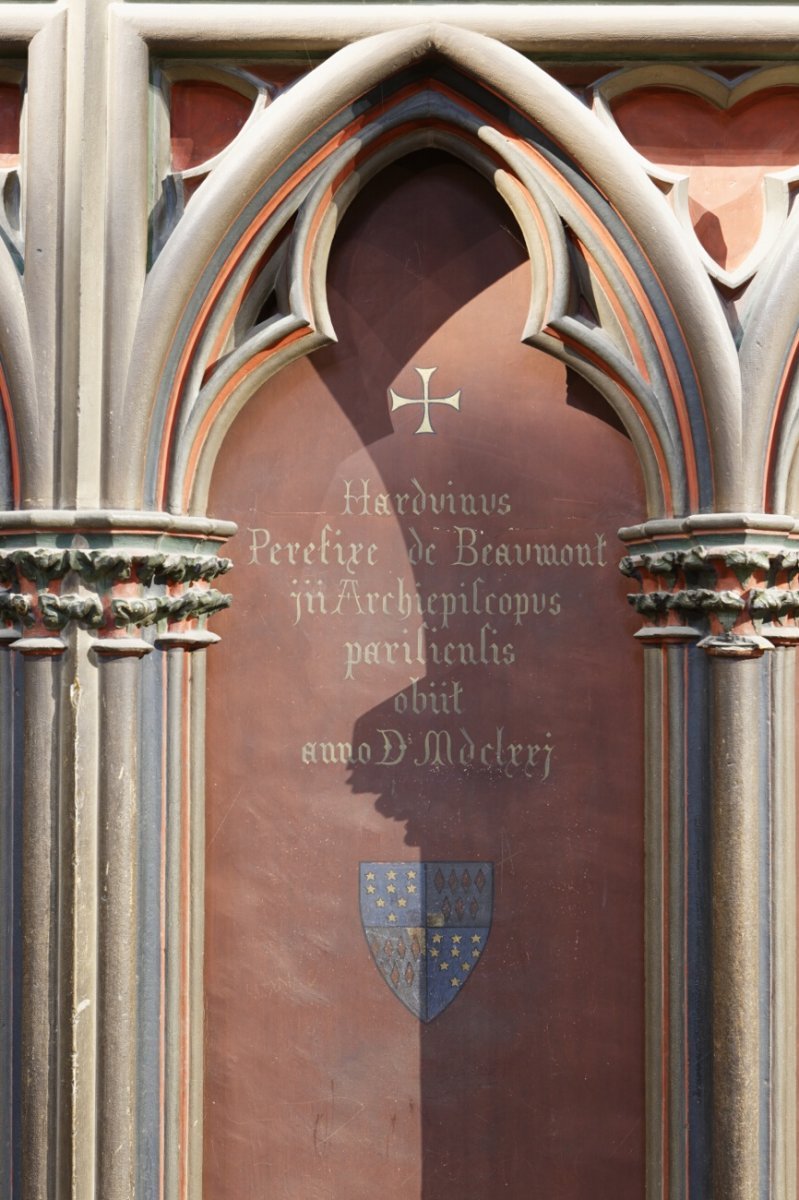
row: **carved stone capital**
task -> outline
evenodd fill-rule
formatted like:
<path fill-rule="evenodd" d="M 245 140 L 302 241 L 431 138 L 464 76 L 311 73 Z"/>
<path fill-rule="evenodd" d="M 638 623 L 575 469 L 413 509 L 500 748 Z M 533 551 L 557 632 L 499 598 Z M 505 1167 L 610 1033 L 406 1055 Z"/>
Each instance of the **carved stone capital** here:
<path fill-rule="evenodd" d="M 145 654 L 154 644 L 140 635 L 143 629 L 154 627 L 157 643 L 196 649 L 220 640 L 206 627 L 209 618 L 231 603 L 232 597 L 213 584 L 232 567 L 232 561 L 217 554 L 222 542 L 235 530 L 231 525 L 158 514 L 134 514 L 139 520 L 121 523 L 118 514 L 13 514 L 0 514 L 0 643 L 29 654 L 58 654 L 66 647 L 59 635 L 70 625 L 95 633 L 94 649 L 101 654 Z M 28 529 L 19 528 L 20 516 L 28 516 Z"/>
<path fill-rule="evenodd" d="M 619 532 L 630 552 L 620 562 L 621 573 L 638 583 L 640 589 L 627 597 L 644 622 L 635 636 L 646 642 L 663 645 L 695 642 L 711 655 L 740 658 L 758 657 L 770 648 L 799 642 L 799 523 L 792 518 L 755 514 L 716 514 L 690 517 L 680 521 L 654 521 Z"/>

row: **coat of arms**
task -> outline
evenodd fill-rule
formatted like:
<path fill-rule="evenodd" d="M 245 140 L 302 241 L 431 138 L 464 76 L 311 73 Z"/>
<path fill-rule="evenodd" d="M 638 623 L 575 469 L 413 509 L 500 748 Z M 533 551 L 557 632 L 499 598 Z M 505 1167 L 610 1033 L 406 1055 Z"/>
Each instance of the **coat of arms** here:
<path fill-rule="evenodd" d="M 481 958 L 490 931 L 493 897 L 493 864 L 486 862 L 421 862 L 360 863 L 360 911 L 368 945 L 380 973 L 395 995 L 414 1015 L 426 1023 L 436 1018 L 463 990 Z"/>

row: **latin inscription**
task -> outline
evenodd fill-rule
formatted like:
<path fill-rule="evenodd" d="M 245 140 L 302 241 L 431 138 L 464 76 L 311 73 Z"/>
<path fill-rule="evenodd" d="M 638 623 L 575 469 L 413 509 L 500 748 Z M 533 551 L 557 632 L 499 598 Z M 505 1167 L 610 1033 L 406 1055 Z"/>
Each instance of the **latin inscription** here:
<path fill-rule="evenodd" d="M 338 505 L 312 540 L 290 540 L 266 525 L 249 527 L 250 566 L 277 572 L 289 581 L 287 596 L 291 628 L 315 632 L 340 643 L 340 684 L 348 686 L 385 667 L 407 668 L 409 685 L 393 698 L 393 721 L 374 729 L 370 740 L 357 742 L 320 737 L 309 739 L 298 750 L 305 765 L 355 766 L 478 769 L 543 783 L 550 778 L 556 751 L 551 732 L 512 735 L 503 725 L 479 728 L 470 721 L 468 691 L 458 672 L 483 668 L 510 670 L 520 659 L 514 633 L 535 621 L 545 637 L 547 625 L 569 612 L 570 595 L 563 576 L 607 568 L 607 533 L 587 528 L 580 539 L 535 541 L 523 533 L 531 514 L 515 513 L 512 494 L 460 492 L 449 480 L 446 491 L 429 490 L 414 476 L 405 490 L 388 494 L 367 477 L 339 479 Z M 418 571 L 415 586 L 403 574 L 386 575 L 373 518 L 389 518 L 403 522 L 409 563 Z M 337 621 L 375 617 L 392 630 L 392 636 L 349 638 L 337 632 Z M 406 718 L 428 718 L 428 727 L 407 728 Z M 524 589 L 501 582 L 521 576 L 530 582 Z M 506 528 L 497 536 L 496 517 L 508 519 Z M 482 526 L 481 518 L 492 518 L 493 533 Z M 372 536 L 361 536 L 367 523 Z M 556 572 L 559 584 L 548 583 Z M 424 678 L 433 669 L 437 678 Z"/>

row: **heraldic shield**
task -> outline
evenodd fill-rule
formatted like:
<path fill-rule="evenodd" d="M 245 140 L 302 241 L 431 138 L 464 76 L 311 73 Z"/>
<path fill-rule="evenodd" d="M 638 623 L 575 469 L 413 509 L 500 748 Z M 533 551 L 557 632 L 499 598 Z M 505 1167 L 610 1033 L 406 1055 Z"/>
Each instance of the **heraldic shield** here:
<path fill-rule="evenodd" d="M 433 1021 L 460 994 L 480 960 L 490 931 L 493 900 L 493 865 L 489 862 L 384 862 L 360 864 L 360 910 L 367 942 L 379 971 L 394 994 L 417 1017 L 425 1022 Z"/>

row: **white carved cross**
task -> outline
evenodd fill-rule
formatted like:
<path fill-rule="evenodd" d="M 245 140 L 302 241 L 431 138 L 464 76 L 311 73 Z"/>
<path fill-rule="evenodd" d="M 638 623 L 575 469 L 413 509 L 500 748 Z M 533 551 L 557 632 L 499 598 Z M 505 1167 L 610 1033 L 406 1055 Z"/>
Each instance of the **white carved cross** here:
<path fill-rule="evenodd" d="M 397 395 L 393 389 L 389 389 L 392 402 L 391 408 L 392 412 L 411 404 L 420 404 L 424 406 L 424 414 L 419 427 L 415 430 L 415 434 L 435 434 L 430 418 L 430 406 L 434 404 L 444 404 L 459 411 L 461 390 L 448 397 L 431 397 L 429 393 L 430 380 L 437 368 L 424 368 L 414 367 L 422 381 L 424 395 L 420 398 L 408 398 Z"/>

